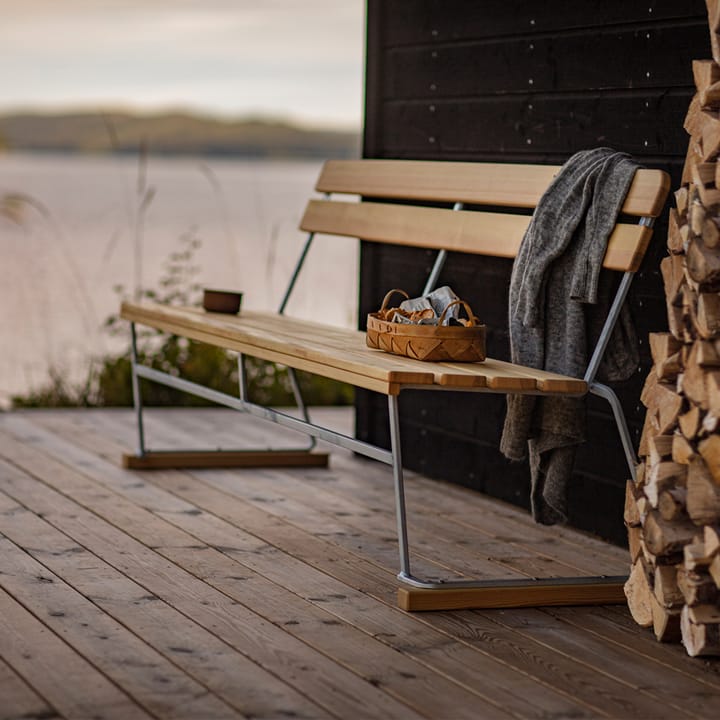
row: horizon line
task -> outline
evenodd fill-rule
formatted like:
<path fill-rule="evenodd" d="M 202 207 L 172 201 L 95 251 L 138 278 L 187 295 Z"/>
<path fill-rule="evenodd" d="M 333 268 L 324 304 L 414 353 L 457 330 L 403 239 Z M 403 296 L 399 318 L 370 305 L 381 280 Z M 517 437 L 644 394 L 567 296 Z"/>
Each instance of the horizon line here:
<path fill-rule="evenodd" d="M 121 103 L 102 105 L 82 103 L 71 103 L 51 106 L 38 104 L 18 104 L 8 105 L 0 104 L 0 117 L 19 115 L 55 116 L 76 114 L 95 115 L 100 116 L 115 113 L 124 114 L 140 117 L 155 117 L 176 114 L 233 123 L 238 122 L 260 122 L 293 126 L 301 129 L 361 133 L 363 128 L 362 118 L 356 123 L 338 121 L 330 123 L 310 118 L 300 117 L 291 113 L 279 113 L 261 110 L 231 111 L 188 105 L 170 105 L 153 108 Z"/>

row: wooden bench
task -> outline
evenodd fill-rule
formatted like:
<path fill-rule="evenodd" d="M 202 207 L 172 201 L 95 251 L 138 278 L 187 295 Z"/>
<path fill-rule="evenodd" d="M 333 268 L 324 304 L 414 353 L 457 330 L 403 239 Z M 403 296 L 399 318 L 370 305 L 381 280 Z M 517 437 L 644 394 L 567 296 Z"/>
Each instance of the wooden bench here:
<path fill-rule="evenodd" d="M 124 457 L 126 467 L 137 468 L 327 464 L 327 456 L 313 451 L 318 438 L 393 466 L 400 559 L 399 605 L 408 610 L 473 607 L 624 602 L 622 587 L 625 578 L 558 578 L 539 580 L 432 582 L 415 577 L 411 572 L 400 442 L 399 396 L 404 389 L 583 396 L 590 392 L 605 398 L 612 407 L 627 459 L 629 472 L 634 476 L 636 457 L 620 404 L 612 389 L 595 382 L 596 371 L 634 274 L 639 267 L 651 237 L 653 221 L 662 210 L 669 186 L 668 175 L 658 170 L 638 169 L 626 198 L 622 216 L 610 238 L 603 267 L 622 273 L 618 291 L 583 379 L 573 378 L 489 359 L 482 363 L 424 363 L 366 348 L 364 333 L 291 318 L 284 314 L 297 277 L 316 233 L 438 250 L 437 258 L 426 283 L 425 292 L 433 290 L 448 251 L 514 258 L 530 218 L 515 209 L 533 209 L 559 168 L 552 166 L 382 160 L 327 161 L 315 187 L 326 197 L 309 200 L 300 228 L 309 234 L 278 313 L 241 311 L 239 317 L 205 312 L 201 309 L 144 303 L 122 303 L 121 316 L 132 323 L 133 382 L 139 441 L 137 453 Z M 302 432 L 312 438 L 307 448 L 275 451 L 152 451 L 145 447 L 139 377 L 159 382 Z M 388 396 L 391 448 L 386 450 L 311 423 L 295 383 L 301 418 L 248 401 L 244 370 L 245 355 L 280 363 L 292 370 L 307 371 Z M 239 397 L 232 397 L 136 363 L 135 323 L 239 352 L 240 372 Z M 359 196 L 373 200 L 335 199 L 337 194 Z"/>

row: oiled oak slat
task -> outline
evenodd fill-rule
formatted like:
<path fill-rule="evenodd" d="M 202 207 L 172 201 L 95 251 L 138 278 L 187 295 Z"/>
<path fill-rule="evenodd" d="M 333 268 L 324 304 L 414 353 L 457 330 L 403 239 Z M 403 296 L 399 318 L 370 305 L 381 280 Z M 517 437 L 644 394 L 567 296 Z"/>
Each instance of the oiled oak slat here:
<path fill-rule="evenodd" d="M 124 319 L 139 322 L 169 332 L 181 333 L 191 338 L 233 349 L 265 359 L 281 362 L 297 369 L 315 373 L 388 394 L 396 394 L 402 385 L 437 385 L 472 388 L 487 387 L 499 392 L 513 391 L 519 393 L 538 390 L 550 393 L 584 393 L 587 387 L 584 381 L 549 372 L 522 367 L 492 359 L 477 363 L 429 363 L 396 356 L 367 348 L 364 333 L 340 328 L 328 328 L 318 323 L 253 311 L 242 312 L 238 317 L 209 313 L 197 308 L 173 307 L 152 303 L 123 303 L 121 314 Z"/>
<path fill-rule="evenodd" d="M 498 163 L 438 162 L 431 161 L 367 159 L 362 161 L 344 160 L 329 160 L 324 165 L 316 186 L 318 192 L 355 194 L 364 196 L 432 201 L 459 202 L 533 209 L 560 169 L 560 166 Z M 665 173 L 655 170 L 640 169 L 634 176 L 623 206 L 623 212 L 630 215 L 655 217 L 662 212 L 664 197 L 669 188 L 669 178 Z"/>
<path fill-rule="evenodd" d="M 331 200 L 312 200 L 308 204 L 300 224 L 300 229 L 310 232 L 358 238 L 368 241 L 508 258 L 516 256 L 529 222 L 528 216 L 473 211 L 453 211 L 449 209 L 367 202 L 360 203 Z M 637 224 L 617 223 L 609 237 L 603 263 L 605 269 L 637 272 L 652 234 L 652 229 Z"/>

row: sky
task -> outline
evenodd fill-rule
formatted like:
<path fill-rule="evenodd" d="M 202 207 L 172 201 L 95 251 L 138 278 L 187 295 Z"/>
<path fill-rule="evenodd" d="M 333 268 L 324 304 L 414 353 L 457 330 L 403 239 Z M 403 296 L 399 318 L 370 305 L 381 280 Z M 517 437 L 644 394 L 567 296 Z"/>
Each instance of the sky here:
<path fill-rule="evenodd" d="M 125 108 L 146 111 L 185 109 L 233 117 L 260 115 L 287 119 L 307 125 L 359 129 L 362 121 L 364 46 L 364 0 L 0 0 L 0 113 L 20 109 L 48 110 Z"/>

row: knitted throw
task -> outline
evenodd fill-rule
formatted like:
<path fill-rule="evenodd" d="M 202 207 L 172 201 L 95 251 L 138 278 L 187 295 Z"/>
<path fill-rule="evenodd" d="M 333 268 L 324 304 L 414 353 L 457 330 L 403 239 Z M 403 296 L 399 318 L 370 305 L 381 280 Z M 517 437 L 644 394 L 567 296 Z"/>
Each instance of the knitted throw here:
<path fill-rule="evenodd" d="M 509 325 L 512 362 L 582 378 L 588 363 L 588 334 L 586 307 L 598 302 L 600 272 L 609 237 L 637 167 L 629 156 L 606 148 L 578 152 L 568 160 L 540 200 L 523 239 L 513 266 L 509 292 Z M 513 460 L 530 459 L 532 514 L 537 523 L 552 524 L 568 520 L 566 494 L 577 447 L 585 438 L 585 400 L 576 398 L 508 395 L 508 406 L 500 448 L 504 455 Z M 627 379 L 637 367 L 637 341 L 631 330 L 630 340 L 615 331 L 605 355 L 612 357 L 612 371 L 605 372 L 608 380 Z M 626 316 L 617 328 L 631 329 Z"/>

